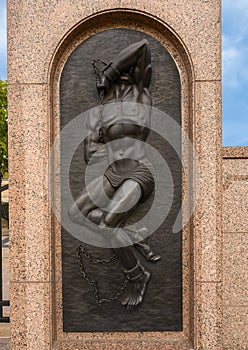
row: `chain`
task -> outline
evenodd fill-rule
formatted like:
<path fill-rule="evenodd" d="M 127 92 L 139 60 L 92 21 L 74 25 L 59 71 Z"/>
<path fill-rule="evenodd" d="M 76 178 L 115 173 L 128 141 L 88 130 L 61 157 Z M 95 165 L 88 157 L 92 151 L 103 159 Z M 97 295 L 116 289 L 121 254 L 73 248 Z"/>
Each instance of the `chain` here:
<path fill-rule="evenodd" d="M 101 107 L 100 111 L 99 126 L 99 141 L 100 143 L 104 143 L 103 135 L 102 124 L 102 110 L 104 95 L 103 91 L 100 95 L 100 101 Z M 106 63 L 100 59 L 93 59 L 92 64 L 94 71 L 94 72 L 96 76 L 96 80 L 101 80 L 101 76 L 100 71 L 97 66 L 97 63 L 100 63 L 106 66 L 107 66 L 107 63 Z"/>
<path fill-rule="evenodd" d="M 105 302 L 112 302 L 116 300 L 121 296 L 127 285 L 128 280 L 128 276 L 126 276 L 126 277 L 121 288 L 120 288 L 118 292 L 116 292 L 114 296 L 110 298 L 109 299 L 100 297 L 99 291 L 98 289 L 97 282 L 89 277 L 85 270 L 83 258 L 84 258 L 88 261 L 94 264 L 106 264 L 113 261 L 117 260 L 119 258 L 115 255 L 114 255 L 108 259 L 94 259 L 91 254 L 87 251 L 86 245 L 79 245 L 76 250 L 77 250 L 78 263 L 79 263 L 80 268 L 80 272 L 83 278 L 87 281 L 88 285 L 92 288 L 95 299 L 97 304 L 101 304 Z"/>
<path fill-rule="evenodd" d="M 94 264 L 105 264 L 109 263 L 118 259 L 119 258 L 115 255 L 107 259 L 94 259 L 91 254 L 87 251 L 86 245 L 79 245 L 77 248 L 77 252 L 78 262 L 80 267 L 80 271 L 83 278 L 87 281 L 88 285 L 92 288 L 95 299 L 97 304 L 101 304 L 105 302 L 112 302 L 116 300 L 121 296 L 127 285 L 128 279 L 127 275 L 121 287 L 118 292 L 116 292 L 114 296 L 108 299 L 100 297 L 99 291 L 98 289 L 97 282 L 89 277 L 85 269 L 83 259 L 84 259 Z M 102 123 L 102 113 L 103 113 L 102 109 L 103 105 L 104 93 L 100 94 L 100 103 L 101 105 L 99 123 L 99 142 L 104 142 L 103 138 Z M 97 63 L 100 63 L 106 66 L 108 64 L 103 61 L 99 59 L 93 59 L 92 64 L 96 78 L 96 80 L 101 80 L 101 71 L 97 68 Z"/>
<path fill-rule="evenodd" d="M 97 63 L 100 63 L 106 66 L 108 66 L 106 65 L 108 64 L 103 61 L 99 59 L 93 59 L 92 64 L 95 74 L 98 80 L 99 79 L 100 81 L 101 77 L 100 72 L 98 68 L 97 67 Z"/>
<path fill-rule="evenodd" d="M 101 100 L 100 114 L 99 119 L 99 143 L 104 143 L 103 131 L 102 127 L 103 111 L 103 106 L 102 101 L 103 97 Z"/>

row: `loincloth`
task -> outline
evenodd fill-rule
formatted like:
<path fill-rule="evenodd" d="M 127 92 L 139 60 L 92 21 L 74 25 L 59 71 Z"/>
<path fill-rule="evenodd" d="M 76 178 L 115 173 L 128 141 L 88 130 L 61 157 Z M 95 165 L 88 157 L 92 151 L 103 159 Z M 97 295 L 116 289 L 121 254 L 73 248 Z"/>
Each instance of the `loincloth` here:
<path fill-rule="evenodd" d="M 151 172 L 149 168 L 151 169 L 151 164 L 148 164 L 144 165 L 143 163 L 139 163 L 139 165 L 128 174 L 124 175 L 124 176 L 114 173 L 111 168 L 108 168 L 104 174 L 114 188 L 118 188 L 125 180 L 131 179 L 137 182 L 140 186 L 142 191 L 142 195 L 141 200 L 143 202 L 150 196 L 154 189 L 154 179 Z"/>

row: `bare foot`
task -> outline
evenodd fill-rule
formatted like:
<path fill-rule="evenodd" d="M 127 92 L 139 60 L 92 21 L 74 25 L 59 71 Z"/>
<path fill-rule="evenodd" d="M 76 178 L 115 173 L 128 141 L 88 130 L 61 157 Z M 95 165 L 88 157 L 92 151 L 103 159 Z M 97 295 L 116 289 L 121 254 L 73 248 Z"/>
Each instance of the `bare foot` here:
<path fill-rule="evenodd" d="M 145 293 L 146 287 L 146 286 L 150 278 L 150 274 L 148 271 L 144 271 L 144 273 L 137 279 L 133 281 L 130 281 L 128 290 L 126 295 L 123 299 L 122 301 L 122 305 L 127 305 L 127 310 L 131 310 L 137 306 L 142 302 Z"/>

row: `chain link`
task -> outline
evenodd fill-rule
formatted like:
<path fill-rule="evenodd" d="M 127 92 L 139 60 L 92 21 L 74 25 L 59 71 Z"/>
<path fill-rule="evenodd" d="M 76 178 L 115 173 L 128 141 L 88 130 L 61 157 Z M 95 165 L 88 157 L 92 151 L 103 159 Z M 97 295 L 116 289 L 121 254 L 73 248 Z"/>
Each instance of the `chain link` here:
<path fill-rule="evenodd" d="M 101 297 L 98 289 L 97 282 L 89 277 L 85 269 L 84 264 L 83 258 L 84 258 L 88 261 L 94 264 L 106 264 L 110 262 L 114 261 L 118 259 L 118 256 L 114 255 L 108 259 L 94 259 L 91 254 L 87 251 L 86 245 L 79 245 L 76 250 L 77 250 L 78 263 L 79 263 L 80 268 L 80 272 L 83 278 L 87 281 L 88 285 L 92 288 L 95 299 L 97 304 L 101 304 L 105 302 L 112 302 L 116 300 L 121 296 L 125 289 L 127 285 L 128 281 L 128 276 L 126 276 L 124 281 L 120 289 L 116 292 L 114 296 L 110 298 L 103 298 Z"/>
<path fill-rule="evenodd" d="M 124 281 L 120 289 L 116 292 L 114 296 L 110 298 L 104 298 L 100 297 L 99 291 L 98 289 L 97 282 L 89 277 L 85 269 L 84 264 L 84 259 L 94 264 L 105 264 L 109 263 L 118 259 L 118 256 L 114 255 L 108 259 L 94 259 L 91 254 L 87 251 L 86 245 L 79 245 L 77 248 L 77 253 L 78 261 L 80 268 L 80 272 L 83 278 L 87 281 L 88 285 L 92 288 L 95 299 L 97 304 L 101 304 L 105 302 L 112 302 L 116 300 L 121 296 L 125 289 L 127 285 L 128 281 L 128 276 L 126 276 Z M 97 63 L 100 63 L 106 66 L 108 64 L 103 61 L 99 59 L 93 59 L 92 64 L 96 78 L 96 80 L 101 80 L 101 71 L 97 68 Z M 103 143 L 102 118 L 102 108 L 103 104 L 104 94 L 100 94 L 100 101 L 101 105 L 99 123 L 99 142 Z"/>
<path fill-rule="evenodd" d="M 100 111 L 99 124 L 99 141 L 100 143 L 104 143 L 103 133 L 102 126 L 102 110 L 104 95 L 104 93 L 101 93 L 100 96 L 100 101 L 101 107 Z M 98 63 L 100 63 L 106 66 L 107 66 L 107 63 L 106 63 L 100 59 L 93 59 L 92 64 L 94 71 L 94 72 L 96 76 L 96 80 L 101 81 L 101 70 L 98 69 L 97 64 Z"/>
<path fill-rule="evenodd" d="M 93 59 L 92 64 L 95 74 L 98 80 L 99 79 L 100 81 L 101 77 L 100 72 L 97 66 L 97 63 L 100 63 L 106 66 L 107 66 L 107 63 L 106 63 L 100 59 Z"/>

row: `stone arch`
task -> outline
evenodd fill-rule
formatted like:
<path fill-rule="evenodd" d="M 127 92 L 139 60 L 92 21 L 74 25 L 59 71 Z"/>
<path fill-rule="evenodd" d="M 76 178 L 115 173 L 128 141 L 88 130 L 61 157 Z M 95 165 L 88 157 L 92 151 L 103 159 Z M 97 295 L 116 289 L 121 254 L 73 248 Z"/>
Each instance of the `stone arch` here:
<path fill-rule="evenodd" d="M 88 17 L 74 26 L 62 39 L 58 45 L 50 64 L 49 75 L 49 83 L 51 107 L 50 113 L 51 131 L 51 142 L 59 131 L 59 84 L 62 71 L 67 59 L 77 46 L 92 35 L 107 29 L 118 28 L 129 28 L 142 31 L 156 38 L 169 51 L 177 66 L 181 81 L 181 89 L 182 99 L 181 103 L 182 109 L 182 127 L 189 135 L 193 140 L 193 112 L 192 107 L 194 75 L 194 70 L 190 55 L 184 43 L 174 30 L 158 19 L 144 12 L 118 9 L 116 10 L 103 11 Z M 189 276 L 193 269 L 190 265 L 189 252 L 191 248 L 190 233 L 189 224 L 184 231 L 183 261 L 186 262 L 185 267 L 183 284 L 184 290 L 184 314 L 183 319 L 184 327 L 183 332 L 189 339 L 191 331 L 189 320 L 193 318 L 190 312 L 189 306 L 192 302 L 192 297 L 193 293 Z M 58 261 L 55 260 L 55 264 L 57 273 L 61 272 Z M 58 232 L 59 223 L 54 223 L 54 231 Z M 61 304 L 61 299 L 59 299 L 56 308 Z M 59 238 L 58 234 L 54 233 L 56 237 Z M 60 246 L 57 239 L 56 245 Z"/>

